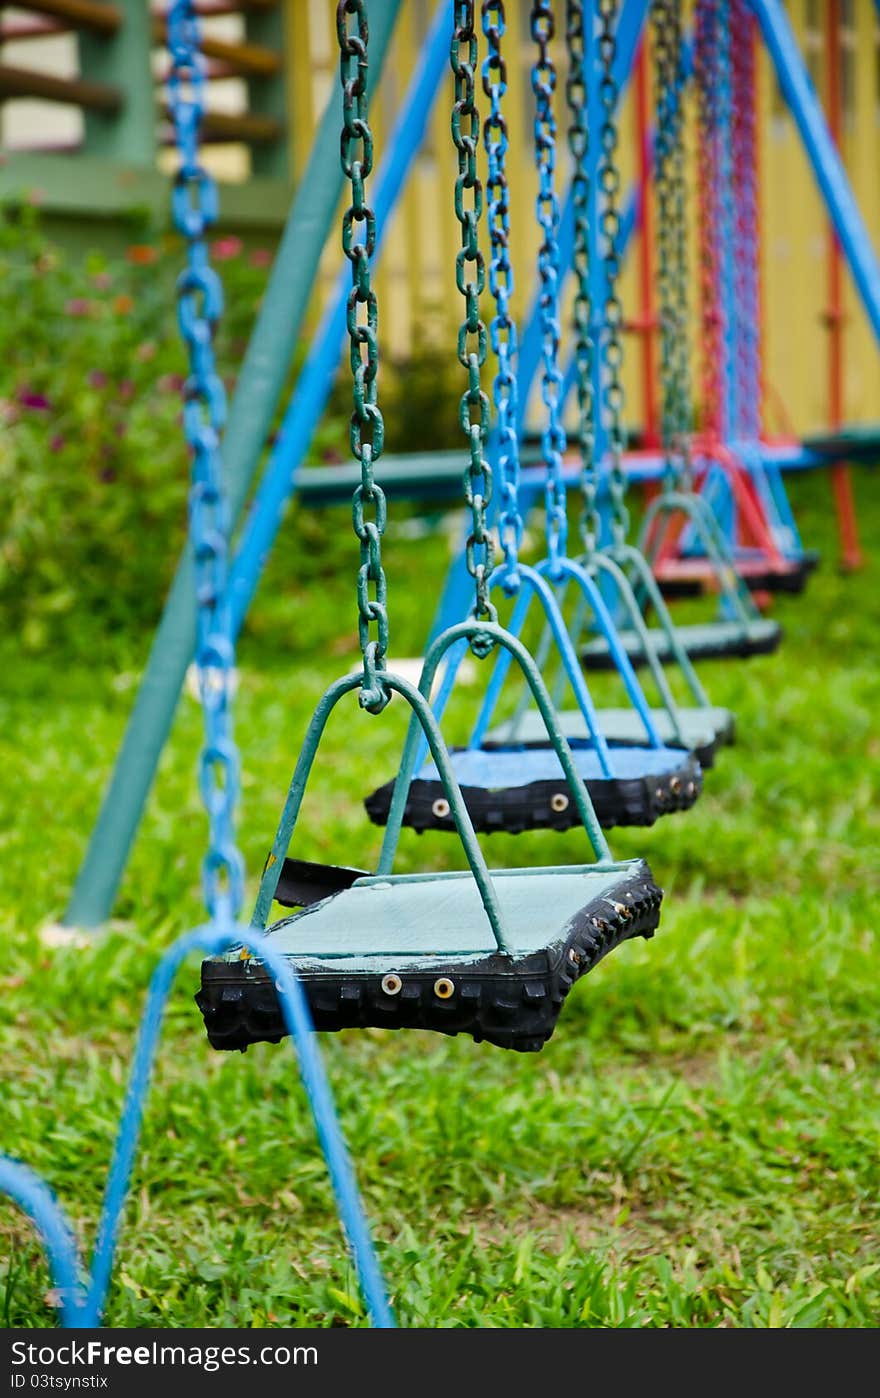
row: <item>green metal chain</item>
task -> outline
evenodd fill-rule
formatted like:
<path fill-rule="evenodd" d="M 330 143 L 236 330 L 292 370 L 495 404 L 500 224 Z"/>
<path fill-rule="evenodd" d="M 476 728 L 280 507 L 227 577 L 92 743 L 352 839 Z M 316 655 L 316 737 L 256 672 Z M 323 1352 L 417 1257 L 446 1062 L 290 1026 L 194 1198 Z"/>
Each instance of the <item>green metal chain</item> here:
<path fill-rule="evenodd" d="M 342 248 L 352 267 L 352 286 L 347 299 L 347 322 L 353 383 L 353 410 L 350 421 L 350 447 L 361 468 L 361 482 L 354 492 L 352 508 L 353 527 L 360 543 L 361 560 L 357 578 L 360 641 L 365 671 L 358 702 L 373 714 L 381 712 L 390 700 L 390 692 L 380 678 L 385 666 L 388 643 L 387 586 L 381 558 L 381 540 L 387 520 L 386 495 L 373 479 L 373 468 L 383 452 L 384 423 L 377 401 L 378 341 L 378 304 L 371 283 L 370 261 L 376 246 L 376 215 L 366 201 L 366 181 L 373 168 L 373 139 L 368 119 L 367 102 L 369 37 L 366 0 L 338 0 L 336 19 L 343 101 L 343 124 L 341 136 L 341 165 L 351 188 L 351 201 L 342 218 Z M 370 627 L 376 624 L 376 639 L 371 638 Z M 349 29 L 350 17 L 357 22 Z"/>
<path fill-rule="evenodd" d="M 566 0 L 566 46 L 568 62 L 565 90 L 570 116 L 567 137 L 573 165 L 572 196 L 574 215 L 573 263 L 576 276 L 576 289 L 573 306 L 581 467 L 580 486 L 583 504 L 579 527 L 585 552 L 588 558 L 595 552 L 601 534 L 601 518 L 597 504 L 599 477 L 595 455 L 594 350 L 590 277 L 590 224 L 589 133 L 586 119 L 587 95 L 585 78 L 586 44 L 583 0 Z"/>
<path fill-rule="evenodd" d="M 461 227 L 461 245 L 456 258 L 456 283 L 465 301 L 465 317 L 458 333 L 458 359 L 468 374 L 468 386 L 460 402 L 460 421 L 469 443 L 470 458 L 464 478 L 465 500 L 471 511 L 471 528 L 466 547 L 466 564 L 475 584 L 474 616 L 478 619 L 497 620 L 496 610 L 489 600 L 489 581 L 494 565 L 494 542 L 486 522 L 486 511 L 492 496 L 492 470 L 484 454 L 489 425 L 489 398 L 481 387 L 481 369 L 487 358 L 488 332 L 479 312 L 479 300 L 486 283 L 485 261 L 478 242 L 478 228 L 483 209 L 483 188 L 476 171 L 480 131 L 479 117 L 475 101 L 475 77 L 478 61 L 474 0 L 456 0 L 450 58 L 455 84 L 455 99 L 452 111 L 451 131 L 458 158 L 458 174 L 455 186 L 455 212 Z M 492 647 L 478 640 L 471 647 L 484 655 Z"/>
<path fill-rule="evenodd" d="M 686 202 L 686 181 L 684 139 L 682 41 L 681 18 L 677 0 L 654 0 L 653 13 L 657 106 L 656 185 L 658 201 L 658 277 L 660 300 L 662 413 L 662 429 L 665 452 L 664 489 L 668 492 L 691 485 L 690 441 L 690 387 Z"/>
<path fill-rule="evenodd" d="M 671 56 L 671 79 L 674 98 L 671 124 L 672 152 L 671 173 L 674 239 L 672 244 L 673 258 L 673 274 L 672 281 L 675 330 L 674 350 L 676 361 L 676 402 L 674 448 L 679 456 L 679 479 L 684 490 L 690 490 L 692 485 L 691 441 L 692 425 L 692 400 L 689 331 L 690 324 L 687 225 L 687 180 L 684 135 L 684 94 L 685 82 L 681 7 L 675 0 L 667 0 L 670 12 Z"/>
<path fill-rule="evenodd" d="M 618 135 L 616 116 L 618 89 L 613 70 L 616 53 L 615 30 L 619 0 L 598 0 L 600 20 L 599 51 L 601 63 L 600 98 L 603 114 L 600 135 L 601 154 L 598 175 L 603 204 L 599 220 L 600 231 L 605 241 L 605 301 L 603 318 L 606 330 L 603 359 L 606 372 L 603 401 L 608 417 L 608 436 L 611 464 L 609 483 L 612 507 L 612 534 L 615 544 L 624 543 L 629 529 L 629 515 L 625 504 L 626 482 L 622 459 L 625 439 L 623 425 L 624 390 L 621 379 L 623 357 L 622 336 L 623 311 L 618 292 L 620 265 L 619 253 L 620 223 L 619 201 L 621 178 L 616 158 Z"/>

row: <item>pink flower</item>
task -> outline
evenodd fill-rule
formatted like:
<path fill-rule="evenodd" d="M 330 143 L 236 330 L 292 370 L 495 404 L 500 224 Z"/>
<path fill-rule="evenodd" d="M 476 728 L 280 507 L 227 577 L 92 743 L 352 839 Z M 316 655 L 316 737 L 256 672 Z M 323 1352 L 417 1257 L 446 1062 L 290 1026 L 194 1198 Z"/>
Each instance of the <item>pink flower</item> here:
<path fill-rule="evenodd" d="M 91 370 L 87 376 L 89 385 L 94 388 L 102 388 L 106 386 L 107 380 L 107 376 L 103 371 L 97 370 Z"/>
<path fill-rule="evenodd" d="M 236 236 L 232 235 L 214 241 L 211 248 L 211 256 L 218 261 L 224 261 L 229 260 L 240 255 L 244 246 L 242 240 Z"/>
<path fill-rule="evenodd" d="M 56 453 L 62 450 L 66 444 L 65 439 L 62 435 L 56 433 L 52 438 L 49 444 L 50 451 Z"/>
<path fill-rule="evenodd" d="M 112 284 L 112 278 L 110 274 L 105 272 L 100 272 L 93 275 L 92 280 L 95 287 L 99 290 L 108 290 Z"/>
<path fill-rule="evenodd" d="M 133 395 L 135 387 L 134 382 L 128 378 L 120 381 L 118 388 L 119 396 L 124 399 L 128 399 Z"/>
<path fill-rule="evenodd" d="M 258 268 L 264 268 L 270 266 L 273 260 L 273 255 L 270 249 L 263 248 L 253 249 L 248 259 L 251 266 Z"/>
<path fill-rule="evenodd" d="M 157 347 L 154 341 L 143 341 L 137 348 L 135 352 L 135 356 L 138 361 L 143 363 L 148 362 L 154 358 L 157 352 Z"/>
<path fill-rule="evenodd" d="M 182 375 L 172 373 L 167 373 L 160 376 L 157 382 L 158 389 L 163 392 L 172 392 L 179 393 L 182 389 L 185 381 Z"/>
<path fill-rule="evenodd" d="M 88 316 L 91 312 L 91 303 L 85 298 L 78 297 L 70 299 L 66 304 L 65 309 L 66 314 L 73 317 L 81 317 Z"/>

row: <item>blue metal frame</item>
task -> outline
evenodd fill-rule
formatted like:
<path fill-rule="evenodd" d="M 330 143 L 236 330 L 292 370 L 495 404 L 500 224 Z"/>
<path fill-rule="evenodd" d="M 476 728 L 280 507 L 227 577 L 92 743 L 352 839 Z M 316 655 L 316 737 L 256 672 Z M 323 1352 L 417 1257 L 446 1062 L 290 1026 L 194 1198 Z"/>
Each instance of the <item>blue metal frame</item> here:
<path fill-rule="evenodd" d="M 842 161 L 833 140 L 781 0 L 747 0 L 761 27 L 765 44 L 773 62 L 781 90 L 791 110 L 826 206 L 876 338 L 880 341 L 880 265 L 849 183 Z"/>
<path fill-rule="evenodd" d="M 179 938 L 164 954 L 152 978 L 138 1036 L 89 1272 L 85 1272 L 66 1213 L 45 1184 L 27 1167 L 0 1155 L 0 1191 L 13 1199 L 33 1220 L 43 1240 L 52 1278 L 60 1293 L 62 1325 L 67 1328 L 98 1327 L 105 1307 L 125 1200 L 128 1194 L 165 1006 L 179 967 L 193 950 L 212 957 L 242 945 L 268 965 L 272 972 L 336 1198 L 337 1208 L 372 1322 L 381 1329 L 395 1326 L 381 1271 L 361 1205 L 352 1163 L 337 1119 L 332 1094 L 314 1034 L 305 993 L 284 958 L 275 951 L 267 938 L 240 924 L 223 929 L 209 923 Z"/>

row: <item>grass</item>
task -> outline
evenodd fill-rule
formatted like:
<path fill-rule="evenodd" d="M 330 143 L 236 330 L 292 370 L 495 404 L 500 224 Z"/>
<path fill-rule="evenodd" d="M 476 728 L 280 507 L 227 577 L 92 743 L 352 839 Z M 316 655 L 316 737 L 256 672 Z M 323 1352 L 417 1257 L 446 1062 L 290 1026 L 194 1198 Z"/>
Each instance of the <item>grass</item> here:
<path fill-rule="evenodd" d="M 876 562 L 856 578 L 839 578 L 825 479 L 796 480 L 792 490 L 805 537 L 825 559 L 805 596 L 776 602 L 787 638 L 777 657 L 701 668 L 714 702 L 737 711 L 739 744 L 722 754 L 697 808 L 645 830 L 613 831 L 614 853 L 647 856 L 666 893 L 660 934 L 651 943 L 624 946 L 574 990 L 548 1048 L 532 1058 L 423 1034 L 347 1033 L 321 1041 L 400 1323 L 427 1326 L 871 1326 L 880 1312 L 878 1233 L 878 752 L 880 594 Z M 86 1251 L 93 1235 L 144 990 L 160 950 L 200 918 L 198 874 L 204 831 L 193 774 L 200 715 L 184 700 L 108 934 L 86 950 L 47 951 L 37 930 L 62 913 L 133 697 L 147 638 L 96 640 L 82 616 L 65 653 L 46 662 L 5 651 L 0 719 L 0 924 L 6 948 L 0 973 L 0 1147 L 43 1172 L 71 1213 Z M 107 1323 L 118 1326 L 348 1325 L 365 1323 L 290 1048 L 258 1045 L 243 1056 L 212 1054 L 192 999 L 199 969 L 194 961 L 181 975 L 170 1005 L 109 1301 Z M 354 540 L 325 551 L 315 543 L 342 513 L 306 518 L 308 568 L 296 581 L 296 542 L 289 531 L 242 644 L 237 730 L 245 756 L 241 842 L 251 871 L 259 870 L 307 716 L 325 682 L 355 661 Z M 306 811 L 302 856 L 368 863 L 379 841 L 361 815 L 360 797 L 391 772 L 404 721 L 398 703 L 380 721 L 348 713 L 332 727 Z M 416 654 L 446 556 L 442 538 L 416 541 L 402 528 L 387 541 L 395 654 Z M 7 1327 L 55 1323 L 48 1273 L 29 1224 L 0 1201 L 0 1312 Z M 584 835 L 491 837 L 489 855 L 499 865 L 583 859 Z M 400 867 L 452 867 L 461 860 L 448 837 L 405 835 Z M 864 540 L 876 548 L 880 508 L 867 473 L 857 479 Z M 450 736 L 458 738 L 475 691 L 463 691 Z"/>

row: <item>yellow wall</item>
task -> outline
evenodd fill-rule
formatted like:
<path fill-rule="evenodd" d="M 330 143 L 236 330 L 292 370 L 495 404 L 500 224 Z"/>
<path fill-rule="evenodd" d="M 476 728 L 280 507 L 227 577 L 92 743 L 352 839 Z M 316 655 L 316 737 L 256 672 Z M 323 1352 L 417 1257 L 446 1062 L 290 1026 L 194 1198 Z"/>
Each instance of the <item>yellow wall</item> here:
<path fill-rule="evenodd" d="M 766 416 L 770 431 L 782 430 L 788 422 L 798 433 L 822 429 L 828 421 L 827 333 L 821 319 L 826 300 L 827 223 L 793 121 L 780 100 L 768 57 L 759 60 L 762 283 L 765 325 L 765 375 L 769 388 Z M 385 353 L 402 358 L 424 342 L 446 343 L 453 355 L 460 307 L 453 274 L 458 231 L 451 207 L 455 164 L 449 129 L 452 75 L 444 84 L 424 146 L 387 235 L 377 275 L 381 337 Z M 846 98 L 844 159 L 871 236 L 880 247 L 880 32 L 874 0 L 843 0 Z M 510 88 L 507 103 L 512 145 L 508 159 L 512 206 L 512 244 L 519 312 L 533 288 L 537 234 L 533 205 L 536 182 L 531 147 L 532 96 L 527 76 L 532 56 L 528 30 L 528 0 L 509 0 L 507 48 Z M 314 126 L 337 75 L 334 0 L 288 0 L 291 105 L 299 175 Z M 845 416 L 848 421 L 880 421 L 880 356 L 848 273 L 844 276 L 847 318 L 845 357 Z M 436 0 L 404 0 L 400 25 L 372 111 L 379 156 L 429 22 Z M 825 0 L 787 0 L 788 11 L 821 93 L 826 79 L 821 33 Z M 627 424 L 637 426 L 643 416 L 635 339 L 628 338 Z M 630 99 L 622 114 L 620 144 L 625 189 L 634 171 L 634 126 Z M 630 258 L 621 284 L 626 314 L 639 314 L 634 259 Z M 315 306 L 339 269 L 340 255 L 335 241 L 326 252 Z M 560 149 L 561 181 L 569 164 Z M 564 111 L 559 109 L 560 134 L 564 133 Z M 483 315 L 492 314 L 488 293 Z M 479 91 L 481 113 L 487 101 Z"/>

